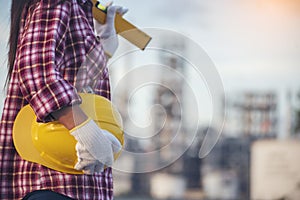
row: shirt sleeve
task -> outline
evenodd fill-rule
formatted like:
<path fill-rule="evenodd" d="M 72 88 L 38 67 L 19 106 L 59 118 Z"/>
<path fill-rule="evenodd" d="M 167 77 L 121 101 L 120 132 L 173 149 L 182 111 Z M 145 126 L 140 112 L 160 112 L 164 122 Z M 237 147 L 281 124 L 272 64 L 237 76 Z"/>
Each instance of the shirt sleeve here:
<path fill-rule="evenodd" d="M 66 1 L 62 3 L 58 3 L 52 0 L 42 0 L 29 11 L 25 19 L 23 31 L 20 36 L 17 56 L 16 61 L 16 65 L 19 77 L 20 87 L 22 93 L 24 97 L 29 103 L 35 112 L 38 120 L 43 121 L 47 121 L 51 118 L 49 114 L 56 110 L 60 109 L 65 106 L 69 106 L 74 104 L 78 104 L 82 101 L 76 91 L 75 87 L 66 80 L 64 80 L 58 69 L 58 65 L 63 57 L 64 41 L 66 33 L 68 29 L 68 25 L 70 18 L 70 2 Z"/>

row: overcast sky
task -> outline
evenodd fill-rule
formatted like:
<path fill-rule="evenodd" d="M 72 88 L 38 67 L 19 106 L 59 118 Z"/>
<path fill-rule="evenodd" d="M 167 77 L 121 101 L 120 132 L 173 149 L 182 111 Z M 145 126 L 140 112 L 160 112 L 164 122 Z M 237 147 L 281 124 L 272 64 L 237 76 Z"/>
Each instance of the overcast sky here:
<path fill-rule="evenodd" d="M 287 87 L 298 83 L 298 80 L 293 80 L 300 71 L 299 65 L 300 57 L 300 1 L 296 0 L 220 0 L 208 1 L 200 0 L 196 1 L 192 0 L 174 0 L 152 1 L 128 0 L 116 0 L 115 3 L 128 7 L 130 10 L 126 17 L 128 19 L 141 27 L 156 27 L 169 29 L 180 32 L 190 37 L 203 47 L 216 64 L 226 84 L 233 86 L 236 78 L 250 81 L 251 78 L 261 79 L 262 83 L 268 81 L 277 82 L 281 81 Z M 6 55 L 5 49 L 6 45 L 6 41 L 8 34 L 9 2 L 1 7 L 0 20 L 0 43 L 1 45 L 0 56 L 1 64 Z"/>
<path fill-rule="evenodd" d="M 299 76 L 300 72 L 300 0 L 214 0 L 210 1 L 204 0 L 164 0 L 160 1 L 156 0 L 152 1 L 130 0 L 115 0 L 115 4 L 119 4 L 128 7 L 129 11 L 126 15 L 127 19 L 140 27 L 151 27 L 175 30 L 189 37 L 200 45 L 207 53 L 214 62 L 219 72 L 224 84 L 226 91 L 242 90 L 247 89 L 273 89 L 273 90 L 293 88 L 295 89 L 300 88 Z M 4 65 L 6 57 L 6 42 L 8 34 L 9 3 L 2 6 L 0 16 L 0 42 L 1 86 L 3 85 L 5 77 Z"/>
<path fill-rule="evenodd" d="M 158 27 L 170 29 L 183 33 L 190 37 L 203 47 L 215 63 L 223 79 L 225 87 L 229 90 L 240 87 L 245 88 L 255 88 L 259 87 L 268 88 L 274 88 L 299 87 L 300 83 L 298 76 L 300 69 L 299 65 L 300 61 L 300 1 L 296 0 L 215 0 L 211 1 L 177 0 L 151 1 L 144 1 L 142 4 L 140 0 L 116 0 L 131 9 L 126 17 L 140 26 L 151 27 Z"/>

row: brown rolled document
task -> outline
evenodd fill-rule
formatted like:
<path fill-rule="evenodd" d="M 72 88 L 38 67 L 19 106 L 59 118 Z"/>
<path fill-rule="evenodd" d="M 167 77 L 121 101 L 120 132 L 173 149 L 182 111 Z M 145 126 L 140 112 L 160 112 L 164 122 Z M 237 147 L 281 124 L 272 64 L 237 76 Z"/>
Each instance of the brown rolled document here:
<path fill-rule="evenodd" d="M 144 50 L 147 46 L 152 38 L 144 32 L 123 18 L 121 15 L 117 13 L 115 19 L 115 28 L 117 33 L 130 42 L 142 50 Z M 106 12 L 102 10 L 99 8 L 99 4 L 97 0 L 92 0 L 93 4 L 94 4 L 93 9 L 93 16 L 99 23 L 104 24 L 106 19 Z"/>

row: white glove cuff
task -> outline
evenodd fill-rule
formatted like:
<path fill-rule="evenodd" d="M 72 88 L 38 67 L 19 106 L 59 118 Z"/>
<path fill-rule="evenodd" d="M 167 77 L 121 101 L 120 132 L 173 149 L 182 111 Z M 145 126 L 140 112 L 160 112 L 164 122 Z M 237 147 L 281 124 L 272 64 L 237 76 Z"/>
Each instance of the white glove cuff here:
<path fill-rule="evenodd" d="M 111 36 L 110 37 L 105 39 L 101 39 L 101 42 L 104 50 L 107 56 L 110 58 L 112 57 L 117 49 L 119 44 L 118 39 L 118 38 L 117 34 L 115 34 Z"/>

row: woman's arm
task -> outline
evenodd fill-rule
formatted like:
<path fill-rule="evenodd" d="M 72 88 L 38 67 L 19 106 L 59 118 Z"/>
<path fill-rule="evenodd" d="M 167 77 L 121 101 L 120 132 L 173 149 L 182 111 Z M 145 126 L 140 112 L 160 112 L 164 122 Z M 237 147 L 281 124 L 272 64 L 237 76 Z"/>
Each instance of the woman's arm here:
<path fill-rule="evenodd" d="M 73 114 L 63 110 L 63 108 L 71 107 L 80 104 L 81 100 L 74 86 L 64 79 L 59 70 L 57 63 L 60 63 L 64 55 L 64 53 L 60 50 L 65 48 L 65 34 L 67 33 L 70 19 L 71 5 L 70 1 L 65 1 L 59 5 L 55 4 L 55 1 L 47 0 L 43 1 L 40 1 L 39 5 L 32 5 L 32 12 L 29 13 L 24 24 L 24 29 L 20 36 L 20 41 L 17 53 L 15 69 L 18 74 L 20 89 L 24 97 L 34 110 L 39 121 L 47 121 L 51 119 L 50 115 L 57 110 L 65 111 L 57 117 L 60 118 L 68 113 L 67 117 Z M 63 122 L 69 127 L 72 127 L 72 118 L 65 122 L 64 118 L 62 118 Z M 82 116 L 79 111 L 75 116 Z M 53 5 L 57 6 L 51 7 Z"/>
<path fill-rule="evenodd" d="M 52 116 L 62 124 L 69 130 L 70 130 L 81 124 L 87 120 L 88 118 L 88 117 L 82 110 L 79 106 L 80 105 L 73 105 L 75 106 L 71 106 L 65 107 L 59 110 L 52 113 Z"/>

